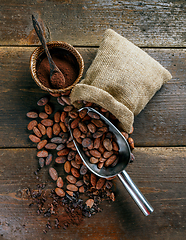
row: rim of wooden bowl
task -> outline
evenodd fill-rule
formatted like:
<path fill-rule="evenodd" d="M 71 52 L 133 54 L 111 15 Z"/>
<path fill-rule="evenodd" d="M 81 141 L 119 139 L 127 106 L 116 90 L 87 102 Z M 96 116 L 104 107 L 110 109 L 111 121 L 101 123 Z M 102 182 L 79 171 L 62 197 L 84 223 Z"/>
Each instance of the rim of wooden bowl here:
<path fill-rule="evenodd" d="M 49 49 L 56 48 L 62 48 L 72 53 L 75 57 L 79 66 L 79 73 L 77 78 L 72 85 L 69 86 L 65 88 L 59 89 L 55 89 L 49 88 L 45 86 L 42 84 L 37 76 L 37 71 L 36 67 L 37 61 L 39 57 L 44 51 L 43 47 L 41 46 L 37 47 L 33 52 L 31 55 L 30 60 L 30 69 L 31 75 L 33 79 L 40 88 L 51 93 L 55 94 L 67 91 L 67 90 L 71 90 L 80 80 L 83 74 L 84 68 L 84 62 L 81 54 L 77 51 L 78 50 L 68 43 L 61 41 L 50 41 L 52 42 L 48 42 L 47 45 Z"/>

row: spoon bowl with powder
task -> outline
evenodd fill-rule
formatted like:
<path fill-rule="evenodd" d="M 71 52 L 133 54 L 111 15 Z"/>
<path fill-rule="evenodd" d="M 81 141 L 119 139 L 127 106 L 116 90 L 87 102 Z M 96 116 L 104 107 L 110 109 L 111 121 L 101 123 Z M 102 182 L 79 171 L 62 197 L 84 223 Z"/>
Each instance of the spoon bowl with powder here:
<path fill-rule="evenodd" d="M 63 74 L 56 65 L 53 60 L 48 49 L 45 38 L 43 32 L 43 31 L 39 23 L 33 15 L 32 14 L 32 19 L 34 28 L 37 34 L 44 49 L 47 56 L 50 67 L 50 83 L 53 88 L 63 88 L 65 84 L 65 78 Z"/>

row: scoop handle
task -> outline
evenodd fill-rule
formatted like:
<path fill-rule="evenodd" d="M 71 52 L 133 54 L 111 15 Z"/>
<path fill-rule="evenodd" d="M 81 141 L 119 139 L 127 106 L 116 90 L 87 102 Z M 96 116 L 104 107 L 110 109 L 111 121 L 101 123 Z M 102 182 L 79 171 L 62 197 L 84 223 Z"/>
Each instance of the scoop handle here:
<path fill-rule="evenodd" d="M 118 176 L 120 180 L 123 184 L 133 199 L 145 216 L 147 216 L 154 211 L 154 210 L 150 204 L 148 202 L 140 191 L 132 180 L 125 170 L 122 171 L 122 172 L 118 174 Z"/>

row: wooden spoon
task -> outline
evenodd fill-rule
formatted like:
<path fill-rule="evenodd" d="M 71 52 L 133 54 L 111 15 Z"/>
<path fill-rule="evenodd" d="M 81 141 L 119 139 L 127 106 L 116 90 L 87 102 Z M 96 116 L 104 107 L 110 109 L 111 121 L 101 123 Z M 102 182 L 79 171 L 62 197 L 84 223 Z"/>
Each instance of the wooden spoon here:
<path fill-rule="evenodd" d="M 63 88 L 65 84 L 65 78 L 63 74 L 56 65 L 53 60 L 48 49 L 46 41 L 44 35 L 43 31 L 39 23 L 33 15 L 32 14 L 32 19 L 34 28 L 44 49 L 48 59 L 50 67 L 50 81 L 53 88 Z"/>

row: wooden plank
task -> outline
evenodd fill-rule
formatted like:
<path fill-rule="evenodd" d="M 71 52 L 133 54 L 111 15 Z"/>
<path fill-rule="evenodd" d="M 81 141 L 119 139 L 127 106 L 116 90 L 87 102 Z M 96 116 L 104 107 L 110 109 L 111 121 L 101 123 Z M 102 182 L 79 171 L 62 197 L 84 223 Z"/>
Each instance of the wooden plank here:
<path fill-rule="evenodd" d="M 121 239 L 129 240 L 138 239 L 149 239 L 182 240 L 185 236 L 185 213 L 186 208 L 185 203 L 186 197 L 185 193 L 186 181 L 186 169 L 183 167 L 186 160 L 186 147 L 178 147 L 176 148 L 136 148 L 134 152 L 136 160 L 127 167 L 127 171 L 131 177 L 154 208 L 155 210 L 150 216 L 144 217 L 124 188 L 117 178 L 114 181 L 114 191 L 116 195 L 116 201 L 111 203 L 107 202 L 102 203 L 103 211 L 90 218 L 85 218 L 81 226 L 70 226 L 67 230 L 61 229 L 55 229 L 51 230 L 46 234 L 42 233 L 48 219 L 37 215 L 35 207 L 31 208 L 28 207 L 30 200 L 26 199 L 23 194 L 25 189 L 29 187 L 34 189 L 38 183 L 48 180 L 48 188 L 54 187 L 54 183 L 52 183 L 47 172 L 47 168 L 41 170 L 39 174 L 39 179 L 37 180 L 33 172 L 37 169 L 37 161 L 35 157 L 36 153 L 35 149 L 0 149 L 0 162 L 1 166 L 0 175 L 0 206 L 1 210 L 0 231 L 1 239 L 63 239 L 93 239 L 102 239 L 106 240 Z"/>
<path fill-rule="evenodd" d="M 110 1 L 106 0 L 100 1 L 93 1 L 89 0 L 85 2 L 84 0 L 71 1 L 67 0 L 63 1 L 41 1 L 33 2 L 29 0 L 24 1 L 9 1 L 1 0 L 1 17 L 0 15 L 1 26 L 0 45 L 26 45 L 38 44 L 37 38 L 33 30 L 31 15 L 34 14 L 38 17 L 43 20 L 47 38 L 53 40 L 61 40 L 66 41 L 74 45 L 87 46 L 87 45 L 98 46 L 106 29 L 111 28 L 127 38 L 139 46 L 158 47 L 186 47 L 186 29 L 185 25 L 186 11 L 184 0 L 177 1 L 161 0 L 153 1 L 149 0 L 143 1 L 139 0 L 127 1 Z"/>
<path fill-rule="evenodd" d="M 186 97 L 185 82 L 186 74 L 185 63 L 186 59 L 185 50 L 179 49 L 145 49 L 151 56 L 157 60 L 171 72 L 174 78 L 167 83 L 162 88 L 151 100 L 146 107 L 135 119 L 134 127 L 135 129 L 133 136 L 136 146 L 176 146 L 185 145 L 186 141 L 186 130 L 185 126 L 186 112 Z M 26 131 L 26 127 L 29 121 L 26 115 L 27 112 L 36 109 L 40 111 L 36 104 L 37 100 L 46 94 L 44 91 L 40 90 L 31 77 L 29 70 L 29 58 L 34 48 L 30 47 L 19 48 L 15 47 L 2 47 L 0 50 L 0 57 L 1 67 L 0 71 L 1 79 L 1 84 L 0 93 L 1 95 L 0 110 L 1 108 L 0 117 L 1 122 L 0 127 L 0 132 L 1 136 L 0 143 L 0 147 L 23 147 L 34 146 L 28 139 L 28 131 Z M 84 59 L 85 63 L 85 73 L 95 56 L 97 49 L 93 48 L 78 48 Z M 51 97 L 51 102 L 53 103 L 55 110 L 60 109 L 61 111 L 61 106 L 57 102 L 55 98 Z"/>

